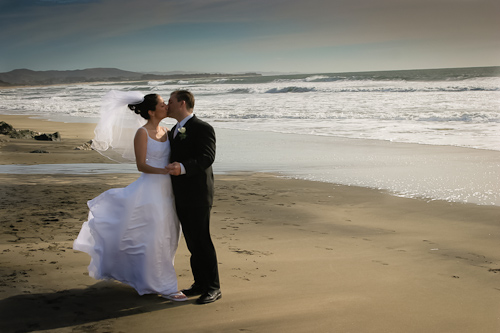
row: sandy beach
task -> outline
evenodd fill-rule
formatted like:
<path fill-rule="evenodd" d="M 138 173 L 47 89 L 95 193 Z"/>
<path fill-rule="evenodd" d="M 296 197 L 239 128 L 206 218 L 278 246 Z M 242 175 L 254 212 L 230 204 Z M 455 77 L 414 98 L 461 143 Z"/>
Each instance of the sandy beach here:
<path fill-rule="evenodd" d="M 354 332 L 464 332 L 500 332 L 500 206 L 477 205 L 396 197 L 379 190 L 284 178 L 269 173 L 235 172 L 216 176 L 216 192 L 211 229 L 218 256 L 223 298 L 210 305 L 197 305 L 193 301 L 174 303 L 153 295 L 138 296 L 131 287 L 111 281 L 96 281 L 88 276 L 89 255 L 72 250 L 72 244 L 87 216 L 86 202 L 107 189 L 126 186 L 137 178 L 138 174 L 61 175 L 38 175 L 0 174 L 0 332 Z M 0 164 L 77 163 L 107 163 L 111 162 L 94 151 L 73 149 L 92 139 L 95 124 L 71 124 L 51 122 L 19 116 L 1 116 L 0 119 L 19 129 L 29 129 L 46 133 L 61 132 L 62 142 L 47 142 L 24 139 L 13 139 L 0 135 Z M 186 288 L 192 283 L 187 249 L 182 239 L 175 259 L 179 288 Z M 37 149 L 49 152 L 41 154 L 29 152 Z"/>

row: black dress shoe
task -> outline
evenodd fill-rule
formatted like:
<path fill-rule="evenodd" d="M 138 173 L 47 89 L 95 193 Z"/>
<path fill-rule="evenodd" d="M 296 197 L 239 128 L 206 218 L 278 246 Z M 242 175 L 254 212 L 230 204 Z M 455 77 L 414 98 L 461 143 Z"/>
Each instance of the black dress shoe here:
<path fill-rule="evenodd" d="M 197 304 L 206 304 L 214 302 L 222 297 L 222 295 L 220 289 L 215 289 L 217 290 L 211 290 L 201 295 L 196 301 Z"/>
<path fill-rule="evenodd" d="M 181 290 L 187 297 L 188 295 L 188 297 L 201 295 L 205 293 L 205 290 L 201 287 L 194 284 L 191 287 L 183 290 Z"/>

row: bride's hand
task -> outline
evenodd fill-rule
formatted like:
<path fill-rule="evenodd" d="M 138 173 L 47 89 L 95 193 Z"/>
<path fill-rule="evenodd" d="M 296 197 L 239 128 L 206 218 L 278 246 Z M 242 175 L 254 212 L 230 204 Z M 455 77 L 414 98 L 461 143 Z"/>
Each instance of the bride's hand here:
<path fill-rule="evenodd" d="M 173 162 L 166 166 L 166 168 L 169 174 L 175 176 L 177 176 L 181 174 L 181 167 L 179 163 L 177 162 Z"/>

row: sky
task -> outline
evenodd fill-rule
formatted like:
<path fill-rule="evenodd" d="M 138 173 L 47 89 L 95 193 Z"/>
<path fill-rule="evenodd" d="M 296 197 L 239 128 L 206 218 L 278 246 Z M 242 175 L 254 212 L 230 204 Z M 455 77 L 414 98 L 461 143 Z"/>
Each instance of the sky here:
<path fill-rule="evenodd" d="M 181 71 L 210 73 L 277 72 L 323 73 L 434 68 L 500 66 L 500 0 L 494 0 L 49 0 L 0 0 L 0 73 L 22 68 L 34 70 L 69 70 L 104 67 L 141 72 L 158 72 Z"/>

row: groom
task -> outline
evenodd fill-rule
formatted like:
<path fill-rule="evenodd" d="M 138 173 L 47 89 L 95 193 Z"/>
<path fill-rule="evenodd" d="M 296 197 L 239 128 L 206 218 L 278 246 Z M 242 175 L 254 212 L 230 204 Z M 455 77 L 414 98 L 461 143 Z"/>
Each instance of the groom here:
<path fill-rule="evenodd" d="M 189 288 L 181 291 L 188 297 L 202 295 L 195 301 L 199 304 L 211 303 L 221 298 L 216 252 L 210 236 L 210 213 L 213 201 L 214 181 L 212 167 L 215 157 L 216 143 L 215 132 L 211 125 L 199 119 L 193 113 L 195 97 L 189 91 L 178 90 L 171 93 L 168 103 L 167 116 L 179 121 L 169 133 L 169 137 L 171 148 L 170 163 L 167 167 L 171 176 L 177 214 L 180 221 L 187 246 L 191 254 L 190 262 L 195 283 Z"/>

